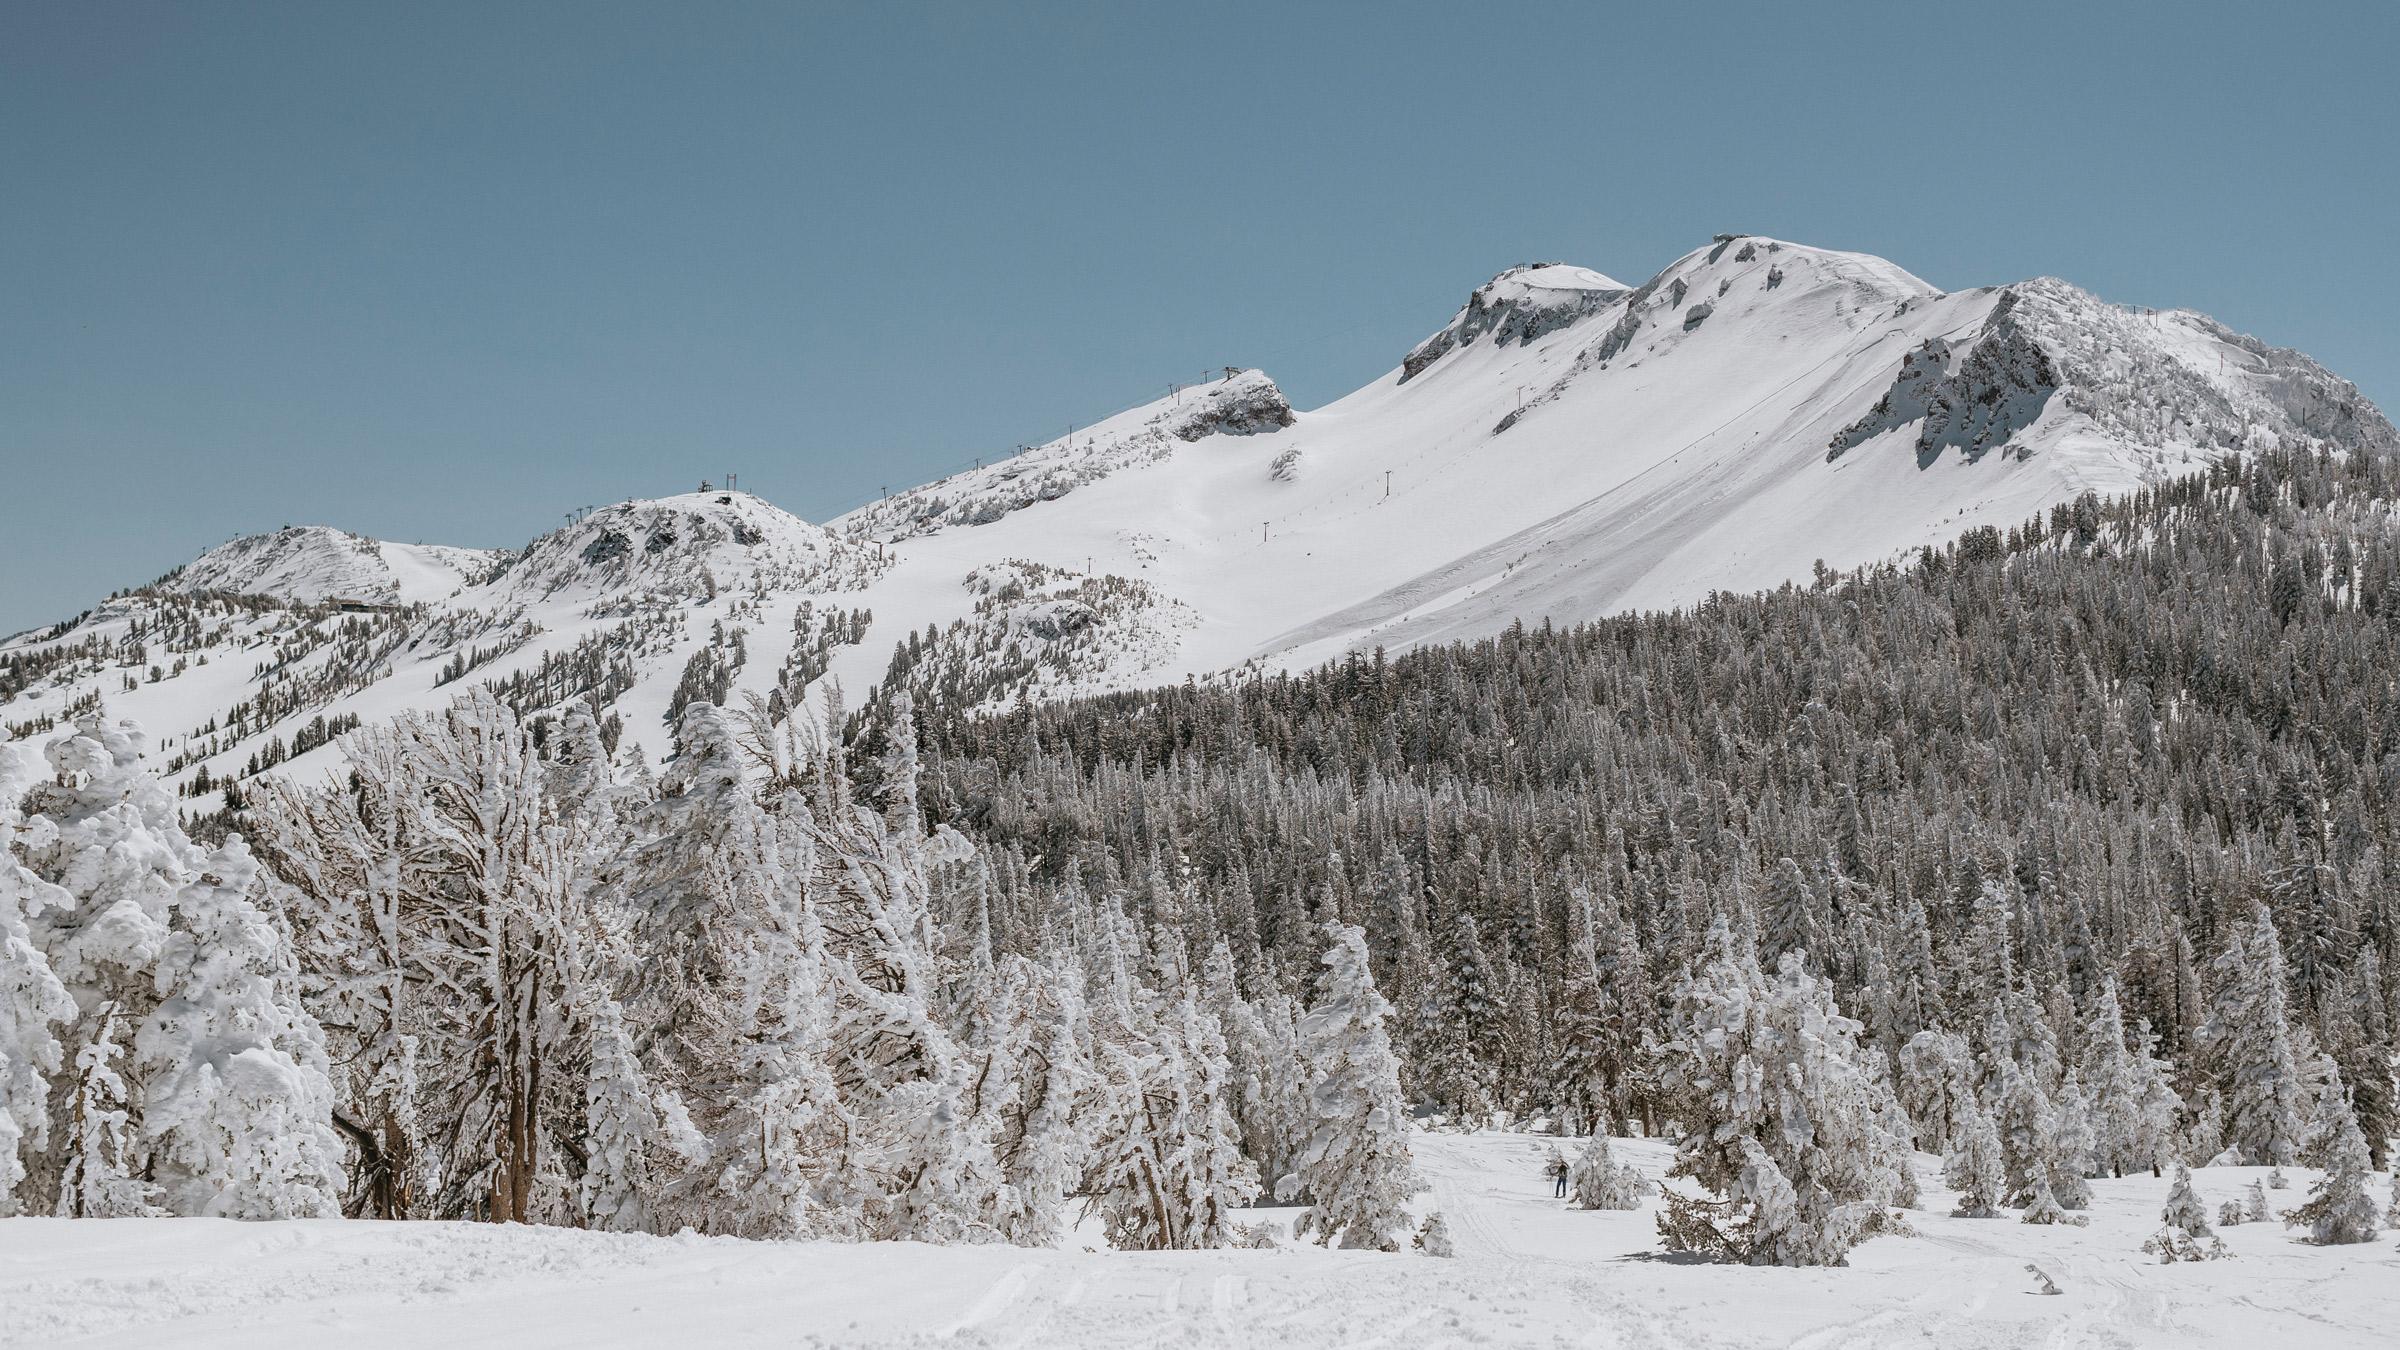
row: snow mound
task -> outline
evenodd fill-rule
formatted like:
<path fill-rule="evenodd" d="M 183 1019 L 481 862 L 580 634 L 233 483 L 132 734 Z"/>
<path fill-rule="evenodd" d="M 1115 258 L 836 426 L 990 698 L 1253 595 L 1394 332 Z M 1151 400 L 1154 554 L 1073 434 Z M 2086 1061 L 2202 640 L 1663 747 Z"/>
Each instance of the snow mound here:
<path fill-rule="evenodd" d="M 344 603 L 387 605 L 424 603 L 444 598 L 489 576 L 510 555 L 505 551 L 380 541 L 325 526 L 310 525 L 237 538 L 205 552 L 155 583 L 155 589 L 185 595 L 216 593 L 267 597 L 293 604 Z"/>

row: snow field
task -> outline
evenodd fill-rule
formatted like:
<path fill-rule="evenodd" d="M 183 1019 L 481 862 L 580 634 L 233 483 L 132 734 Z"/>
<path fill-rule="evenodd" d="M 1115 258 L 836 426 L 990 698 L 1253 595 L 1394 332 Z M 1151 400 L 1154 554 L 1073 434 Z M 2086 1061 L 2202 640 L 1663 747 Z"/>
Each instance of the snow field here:
<path fill-rule="evenodd" d="M 1541 1167 L 1556 1139 L 1490 1132 L 1415 1136 L 1418 1165 L 1431 1184 L 1416 1206 L 1445 1213 L 1460 1253 L 1456 1259 L 1313 1248 L 1124 1253 L 1101 1250 L 1087 1227 L 1062 1250 L 906 1244 L 791 1244 L 467 1224 L 304 1221 L 246 1224 L 204 1220 L 0 1220 L 0 1346 L 124 1347 L 749 1345 L 1094 1350 L 1098 1347 L 1661 1347 L 1962 1347 L 2389 1347 L 2400 1313 L 2400 1254 L 2389 1234 L 2368 1245 L 2318 1248 L 2275 1223 L 2219 1229 L 2234 1260 L 2163 1266 L 2141 1252 L 2171 1183 L 2159 1177 L 2094 1180 L 2090 1227 L 2027 1227 L 2013 1218 L 1955 1219 L 1934 1158 L 1918 1156 L 1926 1206 L 1908 1215 L 1916 1235 L 1879 1237 L 1856 1249 L 1846 1269 L 1726 1267 L 1665 1255 L 1654 1231 L 1655 1195 L 1633 1212 L 1580 1212 L 1553 1198 Z M 2211 1212 L 2267 1169 L 2217 1166 L 2193 1174 Z M 1659 1140 L 1617 1140 L 1616 1155 L 1656 1180 L 1671 1154 Z M 2315 1174 L 2294 1167 L 2271 1205 L 2298 1205 Z M 2029 1261 L 2058 1283 L 2059 1297 L 2039 1295 Z M 1287 1227 L 1295 1209 L 1253 1212 Z"/>

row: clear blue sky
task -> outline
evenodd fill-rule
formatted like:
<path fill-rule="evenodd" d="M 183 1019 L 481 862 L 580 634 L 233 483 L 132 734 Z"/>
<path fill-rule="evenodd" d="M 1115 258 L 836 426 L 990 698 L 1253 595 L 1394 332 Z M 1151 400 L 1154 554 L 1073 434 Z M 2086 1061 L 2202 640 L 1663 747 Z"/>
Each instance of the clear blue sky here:
<path fill-rule="evenodd" d="M 392 538 L 515 547 L 579 504 L 676 491 L 730 467 L 748 488 L 813 519 L 982 453 L 1049 436 L 1224 364 L 1262 365 L 1311 407 L 1384 371 L 1494 270 L 1523 260 L 1573 260 L 1636 283 L 1717 230 L 1743 230 L 1883 254 L 1945 288 L 2059 274 L 2120 302 L 2190 306 L 2325 360 L 2389 410 L 2399 404 L 2400 6 L 2384 3 L 1985 4 L 1110 4 L 116 3 L 0 0 L 0 633 L 62 616 L 235 533 L 318 521 Z"/>

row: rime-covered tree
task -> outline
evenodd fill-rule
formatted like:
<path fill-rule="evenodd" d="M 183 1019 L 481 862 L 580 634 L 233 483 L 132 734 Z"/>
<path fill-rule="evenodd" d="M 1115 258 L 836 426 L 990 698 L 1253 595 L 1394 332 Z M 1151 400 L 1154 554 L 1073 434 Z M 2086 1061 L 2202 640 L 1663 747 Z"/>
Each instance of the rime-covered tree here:
<path fill-rule="evenodd" d="M 37 760 L 0 731 L 0 1218 L 19 1212 L 18 1185 L 27 1178 L 24 1152 L 40 1153 L 49 1143 L 53 1083 L 62 1067 L 63 1052 L 55 1027 L 75 1021 L 79 1011 L 69 992 L 52 971 L 46 953 L 35 944 L 31 921 L 40 911 L 70 903 L 68 895 L 21 866 L 14 850 L 29 831 L 19 805 L 26 789 L 41 777 Z"/>
<path fill-rule="evenodd" d="M 1889 1137 L 1873 1094 L 1886 1090 L 1864 1064 L 1858 1023 L 1840 1014 L 1826 985 L 1788 953 L 1772 981 L 1760 971 L 1751 943 L 1720 914 L 1713 922 L 1692 972 L 1678 989 L 1662 1069 L 1670 1093 L 1688 1127 L 1671 1172 L 1716 1193 L 1714 1200 L 1670 1193 L 1660 1227 L 1671 1249 L 1701 1251 L 1752 1264 L 1809 1265 L 1842 1264 L 1850 1248 L 1873 1232 L 1904 1188 L 1895 1166 L 1906 1145 Z"/>
<path fill-rule="evenodd" d="M 2224 1101 L 2224 1143 L 2251 1165 L 2287 1165 L 2296 1161 L 2303 1141 L 2304 1083 L 2287 1013 L 2282 950 L 2269 908 L 2258 903 L 2247 922 L 2238 926 L 2226 951 L 2213 964 L 2215 990 L 2212 1010 L 2200 1033 Z"/>
<path fill-rule="evenodd" d="M 1405 1202 L 1424 1185 L 1416 1174 L 1408 1139 L 1410 1127 L 1398 1083 L 1398 1064 L 1384 1027 L 1391 1010 L 1372 982 L 1364 934 L 1358 927 L 1329 923 L 1318 996 L 1299 1026 L 1309 1082 L 1309 1124 L 1293 1170 L 1276 1185 L 1279 1198 L 1309 1197 L 1309 1205 L 1295 1222 L 1295 1235 L 1350 1249 L 1393 1249 L 1410 1224 Z"/>
<path fill-rule="evenodd" d="M 339 1212 L 338 1144 L 331 1122 L 333 1093 L 322 1030 L 297 1003 L 297 972 L 290 949 L 272 918 L 255 903 L 257 867 L 239 835 L 233 835 L 177 894 L 154 976 L 160 998 L 134 1036 L 134 1061 L 143 1081 L 141 1122 L 150 1157 L 149 1172 L 171 1212 L 246 1219 L 331 1216 Z"/>
<path fill-rule="evenodd" d="M 1990 1217 L 1995 1215 L 2007 1189 L 1999 1134 L 1989 1114 L 1970 1095 L 1953 1127 L 1944 1161 L 1944 1181 L 1959 1196 L 1955 1213 L 1961 1217 Z"/>
<path fill-rule="evenodd" d="M 2367 1188 L 2372 1175 L 2365 1140 L 2354 1119 L 2345 1115 L 2325 1169 L 2304 1204 L 2286 1214 L 2286 1223 L 2308 1228 L 2310 1241 L 2323 1245 L 2357 1244 L 2371 1241 L 2379 1234 L 2377 1207 Z"/>
<path fill-rule="evenodd" d="M 22 755 L 7 754 L 11 848 L 0 862 L 0 931 L 21 920 L 23 946 L 41 957 L 10 981 L 41 998 L 53 980 L 75 1007 L 49 1002 L 49 1011 L 73 1018 L 62 1041 L 74 1052 L 42 1094 L 62 1116 L 36 1132 L 48 1146 L 39 1166 L 16 1178 L 15 1206 L 76 1214 L 168 1213 L 266 1219 L 332 1213 L 338 1191 L 325 1050 L 318 1024 L 302 1007 L 285 928 L 260 902 L 252 858 L 237 836 L 211 855 L 186 836 L 166 789 L 143 767 L 140 729 L 93 714 L 44 746 L 49 776 L 33 779 Z M 29 1085 L 11 1072 L 9 1097 L 30 1095 Z M 37 1043 L 23 1065 L 46 1061 Z M 40 902 L 33 911 L 8 891 Z"/>

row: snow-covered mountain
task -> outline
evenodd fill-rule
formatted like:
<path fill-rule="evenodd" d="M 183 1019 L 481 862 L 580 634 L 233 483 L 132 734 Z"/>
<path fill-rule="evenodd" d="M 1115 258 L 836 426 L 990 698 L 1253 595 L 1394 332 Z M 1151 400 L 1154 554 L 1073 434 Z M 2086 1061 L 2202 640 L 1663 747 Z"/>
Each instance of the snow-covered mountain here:
<path fill-rule="evenodd" d="M 441 599 L 491 574 L 510 555 L 505 551 L 379 541 L 325 526 L 296 526 L 265 534 L 239 537 L 207 551 L 153 584 L 159 589 L 188 595 L 210 592 L 262 596 L 300 604 L 343 602 L 383 605 L 425 603 Z"/>
<path fill-rule="evenodd" d="M 493 682 L 526 714 L 586 695 L 614 710 L 631 742 L 657 751 L 671 713 L 692 697 L 786 708 L 841 684 L 850 699 L 897 681 L 923 699 L 988 706 L 1486 635 L 1514 620 L 1570 622 L 1780 583 L 1942 542 L 1977 524 L 2010 525 L 2087 491 L 2114 493 L 2197 467 L 2206 457 L 2284 442 L 2390 454 L 2400 435 L 2346 380 L 2191 312 L 2126 310 L 2053 279 L 1947 293 L 1878 258 L 1724 235 L 1634 288 L 1582 267 L 1540 263 L 1501 272 L 1380 379 L 1326 407 L 1299 413 L 1262 371 L 1237 371 L 816 527 L 743 492 L 708 491 L 608 507 L 507 555 L 383 544 L 319 528 L 235 541 L 72 622 L 0 646 L 0 721 L 33 728 L 99 701 L 150 726 L 175 773 L 224 779 L 291 756 L 323 760 L 322 733 Z"/>

